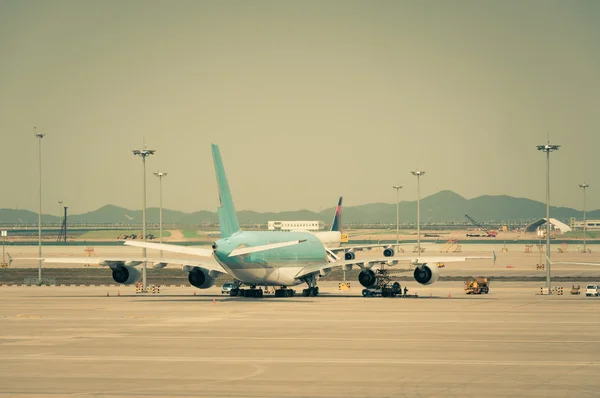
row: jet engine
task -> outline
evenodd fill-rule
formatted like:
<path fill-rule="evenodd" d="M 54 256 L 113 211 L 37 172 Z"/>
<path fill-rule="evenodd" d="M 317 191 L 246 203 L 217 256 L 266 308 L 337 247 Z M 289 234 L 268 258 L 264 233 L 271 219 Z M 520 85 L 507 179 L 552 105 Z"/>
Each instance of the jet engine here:
<path fill-rule="evenodd" d="M 395 255 L 395 251 L 393 247 L 391 246 L 387 246 L 383 251 L 383 255 L 386 257 L 392 257 Z"/>
<path fill-rule="evenodd" d="M 354 260 L 355 258 L 355 254 L 353 249 L 349 249 L 351 250 L 346 251 L 344 255 L 345 260 L 349 261 L 350 260 Z"/>
<path fill-rule="evenodd" d="M 377 283 L 377 278 L 375 274 L 372 270 L 368 269 L 360 272 L 358 278 L 360 284 L 366 288 L 374 287 Z"/>
<path fill-rule="evenodd" d="M 189 272 L 188 277 L 189 283 L 193 286 L 201 289 L 205 289 L 214 286 L 216 282 L 216 278 L 211 277 L 208 271 L 202 268 L 198 267 L 193 267 L 193 269 Z"/>
<path fill-rule="evenodd" d="M 427 264 L 421 264 L 417 265 L 414 271 L 414 277 L 417 282 L 423 285 L 429 285 L 435 283 L 439 278 L 439 272 L 437 267 L 432 267 Z"/>
<path fill-rule="evenodd" d="M 133 284 L 139 281 L 142 277 L 142 273 L 134 266 L 127 266 L 121 264 L 112 269 L 112 276 L 114 281 L 118 283 L 128 285 Z"/>

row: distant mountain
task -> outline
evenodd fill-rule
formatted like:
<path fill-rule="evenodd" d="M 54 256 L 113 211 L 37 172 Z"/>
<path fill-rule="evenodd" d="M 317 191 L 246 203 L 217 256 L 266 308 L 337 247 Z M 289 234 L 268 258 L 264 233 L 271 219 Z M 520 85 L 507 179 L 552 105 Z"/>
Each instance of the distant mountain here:
<path fill-rule="evenodd" d="M 545 204 L 537 201 L 501 195 L 496 196 L 486 195 L 471 199 L 467 199 L 451 191 L 446 190 L 421 199 L 421 223 L 465 223 L 465 213 L 482 222 L 499 222 L 512 220 L 535 219 L 545 217 Z M 142 210 L 131 210 L 112 205 L 108 205 L 94 211 L 76 215 L 69 215 L 69 223 L 114 224 L 139 224 L 142 220 Z M 307 210 L 287 211 L 275 213 L 263 213 L 247 210 L 239 211 L 238 216 L 241 224 L 264 224 L 271 220 L 319 220 L 329 224 L 333 217 L 335 206 L 319 212 Z M 394 224 L 396 219 L 396 204 L 374 203 L 343 208 L 343 223 L 377 223 Z M 216 212 L 200 211 L 189 213 L 163 209 L 163 220 L 165 224 L 196 225 L 207 223 L 216 223 L 218 219 Z M 37 224 L 37 213 L 26 210 L 0 209 L 0 224 Z M 400 222 L 415 223 L 417 218 L 417 201 L 403 201 L 399 205 Z M 563 207 L 551 207 L 551 216 L 558 219 L 567 220 L 571 217 L 582 218 L 582 211 Z M 147 213 L 148 223 L 159 223 L 159 208 L 148 208 Z M 58 216 L 43 215 L 42 223 L 59 223 Z M 600 210 L 587 211 L 588 219 L 600 219 Z"/>
<path fill-rule="evenodd" d="M 142 210 L 130 210 L 112 205 L 107 205 L 97 210 L 79 215 L 68 216 L 69 222 L 76 223 L 90 223 L 94 224 L 99 223 L 124 224 L 140 224 L 142 221 Z M 200 211 L 192 213 L 188 213 L 167 209 L 163 209 L 163 222 L 171 224 L 191 225 L 200 224 L 206 222 L 217 222 L 218 220 L 216 213 L 207 211 Z M 147 223 L 159 223 L 159 208 L 147 208 Z"/>
<path fill-rule="evenodd" d="M 38 213 L 27 210 L 4 209 L 0 209 L 0 224 L 37 224 L 38 220 Z M 42 214 L 42 223 L 59 223 L 59 217 L 50 215 Z"/>

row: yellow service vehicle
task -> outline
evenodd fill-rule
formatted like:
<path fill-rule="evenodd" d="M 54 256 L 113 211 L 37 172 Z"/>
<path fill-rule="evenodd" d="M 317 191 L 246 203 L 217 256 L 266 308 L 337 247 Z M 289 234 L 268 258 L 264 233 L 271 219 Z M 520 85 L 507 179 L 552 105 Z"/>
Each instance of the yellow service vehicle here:
<path fill-rule="evenodd" d="M 485 293 L 486 295 L 489 291 L 489 280 L 485 277 L 478 277 L 476 278 L 470 278 L 465 281 L 465 290 L 466 294 L 480 294 Z"/>

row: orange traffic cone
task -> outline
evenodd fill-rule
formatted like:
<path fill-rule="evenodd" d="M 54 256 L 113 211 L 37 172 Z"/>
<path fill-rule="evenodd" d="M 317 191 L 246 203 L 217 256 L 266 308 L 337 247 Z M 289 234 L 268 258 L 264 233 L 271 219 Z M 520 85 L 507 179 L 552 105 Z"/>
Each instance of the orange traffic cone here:
<path fill-rule="evenodd" d="M 196 292 L 195 289 L 193 295 L 196 296 Z"/>
<path fill-rule="evenodd" d="M 430 292 L 430 298 L 432 298 L 432 294 Z"/>
<path fill-rule="evenodd" d="M 216 302 L 215 298 L 214 300 L 213 298 L 213 304 L 217 303 Z"/>
<path fill-rule="evenodd" d="M 118 296 L 120 296 L 120 291 L 118 291 Z"/>
<path fill-rule="evenodd" d="M 451 298 L 452 297 L 450 291 L 448 294 L 448 298 Z"/>

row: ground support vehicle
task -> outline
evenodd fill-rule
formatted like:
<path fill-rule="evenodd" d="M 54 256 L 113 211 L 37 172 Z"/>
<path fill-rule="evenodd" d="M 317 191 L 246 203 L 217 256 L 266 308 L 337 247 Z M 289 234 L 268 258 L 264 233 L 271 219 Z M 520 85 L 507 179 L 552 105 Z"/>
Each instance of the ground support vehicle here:
<path fill-rule="evenodd" d="M 221 288 L 221 294 L 227 294 L 235 287 L 234 283 L 230 282 L 227 282 L 223 284 Z"/>
<path fill-rule="evenodd" d="M 600 296 L 600 287 L 596 286 L 598 285 L 590 284 L 592 285 L 587 285 L 586 290 L 586 297 L 592 297 L 590 296 L 596 297 Z"/>
<path fill-rule="evenodd" d="M 577 286 L 573 285 L 571 290 L 571 294 L 574 295 L 579 295 L 580 293 L 580 287 L 578 284 Z"/>
<path fill-rule="evenodd" d="M 481 294 L 483 293 L 487 294 L 489 291 L 489 282 L 487 278 L 483 277 L 479 277 L 475 278 L 470 278 L 465 281 L 465 290 L 466 294 Z"/>
<path fill-rule="evenodd" d="M 402 295 L 402 291 L 399 282 L 395 282 L 393 283 L 389 283 L 383 286 L 379 287 L 371 288 L 367 288 L 363 289 L 362 293 L 363 297 L 373 297 L 377 296 L 388 297 L 395 297 L 398 295 Z"/>

